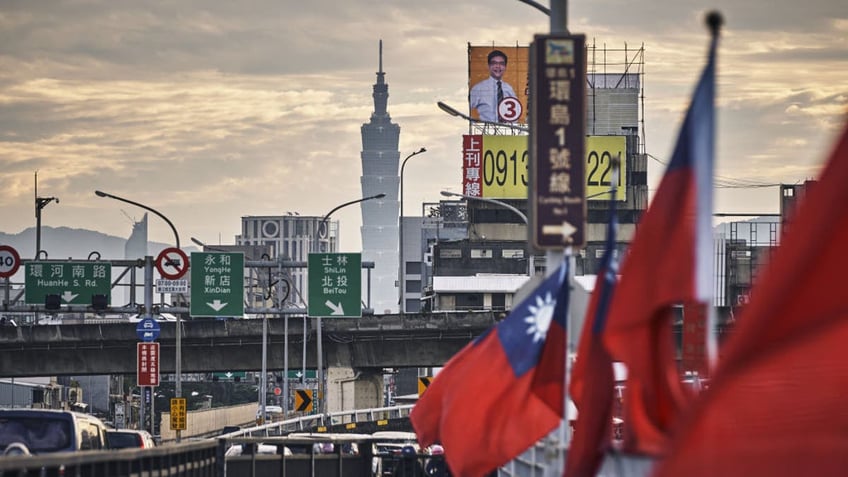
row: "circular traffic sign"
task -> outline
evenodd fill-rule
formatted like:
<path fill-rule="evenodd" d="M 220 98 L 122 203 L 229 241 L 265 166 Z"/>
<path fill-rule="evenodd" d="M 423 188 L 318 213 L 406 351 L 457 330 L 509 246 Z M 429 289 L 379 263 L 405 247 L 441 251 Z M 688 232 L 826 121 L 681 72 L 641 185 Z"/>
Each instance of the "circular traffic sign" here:
<path fill-rule="evenodd" d="M 167 279 L 175 280 L 185 275 L 189 267 L 189 259 L 185 252 L 178 248 L 172 247 L 162 250 L 156 258 L 155 265 L 160 274 Z"/>
<path fill-rule="evenodd" d="M 0 276 L 5 278 L 10 277 L 18 271 L 21 261 L 19 254 L 13 247 L 6 245 L 0 245 Z"/>
<path fill-rule="evenodd" d="M 506 97 L 498 104 L 498 112 L 501 119 L 507 122 L 513 122 L 519 119 L 523 110 L 521 103 L 517 98 L 511 97 Z"/>
<path fill-rule="evenodd" d="M 282 392 L 280 388 L 279 387 L 275 387 L 274 390 L 274 395 L 276 396 L 280 396 Z"/>

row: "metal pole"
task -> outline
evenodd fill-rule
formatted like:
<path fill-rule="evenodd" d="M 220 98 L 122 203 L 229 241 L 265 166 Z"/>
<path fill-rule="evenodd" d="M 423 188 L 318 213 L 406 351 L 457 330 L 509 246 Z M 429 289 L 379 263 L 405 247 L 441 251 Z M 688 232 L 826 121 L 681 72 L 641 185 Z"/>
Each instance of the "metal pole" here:
<path fill-rule="evenodd" d="M 322 332 L 321 317 L 316 317 L 317 355 L 317 368 L 319 405 L 319 411 L 322 416 L 326 408 L 324 396 L 324 388 L 322 338 Z M 319 235 L 327 233 L 327 222 L 332 213 L 346 206 L 374 199 L 380 199 L 385 197 L 386 193 L 380 193 L 373 196 L 370 196 L 346 202 L 335 207 L 323 217 L 319 225 Z M 408 158 L 414 155 L 427 150 L 423 148 L 407 157 Z M 305 368 L 305 341 L 304 339 L 304 370 Z"/>
<path fill-rule="evenodd" d="M 403 315 L 405 311 L 405 286 L 404 282 L 405 277 L 404 256 L 403 231 L 403 197 L 404 171 L 407 161 L 414 156 L 421 153 L 426 152 L 426 148 L 422 147 L 418 150 L 408 155 L 403 161 L 401 166 L 400 179 L 399 204 L 399 239 L 398 243 L 399 257 L 398 274 L 399 310 L 399 314 Z"/>
<path fill-rule="evenodd" d="M 551 0 L 550 5 L 551 5 L 550 12 L 550 25 L 552 34 L 559 33 L 568 33 L 567 24 L 567 0 Z"/>
<path fill-rule="evenodd" d="M 144 319 L 152 318 L 153 288 L 153 264 L 154 260 L 152 256 L 145 256 L 145 265 L 144 270 L 145 282 L 144 291 Z M 145 405 L 145 389 L 141 386 L 140 412 L 139 429 L 144 429 L 145 417 L 146 412 Z M 153 434 L 152 430 L 153 418 L 154 414 L 151 414 L 151 435 Z M 151 397 L 151 413 L 153 412 L 152 404 L 153 400 Z"/>
<path fill-rule="evenodd" d="M 178 398 L 182 397 L 181 374 L 181 313 L 176 313 L 176 333 L 175 337 L 176 345 L 175 370 L 175 397 Z M 110 198 L 140 207 L 153 213 L 163 219 L 169 226 L 174 234 L 176 247 L 180 249 L 180 240 L 177 230 L 171 221 L 160 212 L 146 205 L 124 198 L 96 190 L 95 194 L 100 197 Z M 153 261 L 152 257 L 147 256 L 145 266 L 145 312 L 148 317 L 152 317 L 151 309 L 149 309 L 147 304 L 152 304 L 152 285 L 153 275 L 152 273 Z M 181 430 L 176 430 L 176 441 L 178 444 L 181 440 Z"/>
<path fill-rule="evenodd" d="M 318 386 L 319 408 L 319 414 L 323 416 L 326 410 L 326 406 L 324 392 L 323 354 L 322 343 L 322 334 L 321 317 L 317 317 L 316 322 L 317 370 Z"/>
<path fill-rule="evenodd" d="M 259 392 L 260 408 L 260 422 L 264 424 L 266 417 L 267 387 L 267 314 L 263 314 L 262 343 L 262 369 L 260 379 L 260 388 Z"/>
<path fill-rule="evenodd" d="M 283 408 L 284 416 L 288 416 L 289 408 L 289 385 L 288 381 L 289 361 L 289 342 L 288 338 L 289 330 L 289 319 L 288 315 L 283 316 L 284 322 L 284 357 L 283 390 L 282 394 L 283 398 Z M 282 291 L 282 259 L 280 256 L 278 263 L 278 268 L 279 278 L 277 282 L 277 294 L 279 302 L 279 308 L 282 309 L 284 307 Z"/>

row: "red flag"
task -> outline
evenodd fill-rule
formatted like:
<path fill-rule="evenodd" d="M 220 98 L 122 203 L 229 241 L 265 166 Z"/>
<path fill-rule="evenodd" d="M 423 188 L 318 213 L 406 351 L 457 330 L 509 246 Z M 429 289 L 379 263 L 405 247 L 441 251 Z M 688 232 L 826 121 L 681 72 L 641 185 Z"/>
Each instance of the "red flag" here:
<path fill-rule="evenodd" d="M 659 470 L 659 476 L 794 476 L 798 475 L 841 476 L 848 472 L 848 413 L 845 406 L 848 393 L 848 359 L 845 350 L 848 339 L 848 298 L 842 278 L 848 269 L 848 186 L 848 132 L 846 128 L 818 182 L 813 185 L 799 205 L 791 225 L 758 283 L 753 288 L 750 302 L 738 317 L 735 328 L 722 349 L 722 358 L 709 389 L 700 400 L 673 443 L 668 457 Z"/>
<path fill-rule="evenodd" d="M 562 384 L 564 377 L 565 343 L 565 319 L 568 306 L 567 262 L 547 278 L 504 319 L 454 356 L 436 376 L 411 412 L 410 419 L 422 447 L 438 442 L 444 446 L 446 459 L 453 474 L 471 477 L 482 476 L 514 458 L 557 426 L 563 414 Z M 558 381 L 560 393 L 555 397 L 550 391 Z M 544 365 L 555 360 L 556 366 Z"/>
<path fill-rule="evenodd" d="M 602 338 L 606 323 L 607 313 L 617 279 L 618 267 L 616 256 L 616 234 L 617 220 L 615 200 L 610 200 L 610 219 L 607 230 L 606 247 L 581 334 L 576 361 L 569 384 L 569 391 L 579 413 L 575 428 L 575 433 L 567 454 L 564 476 L 570 477 L 595 476 L 610 445 L 613 397 L 615 381 L 612 359 L 603 344 Z M 618 170 L 616 166 L 611 183 L 617 184 Z M 614 185 L 610 198 L 615 196 Z"/>
<path fill-rule="evenodd" d="M 715 27 L 707 63 L 696 88 L 672 157 L 652 203 L 641 219 L 622 266 L 621 278 L 611 305 L 603 341 L 614 360 L 623 362 L 628 368 L 624 406 L 624 447 L 626 451 L 658 455 L 665 449 L 669 433 L 687 399 L 680 382 L 672 333 L 672 307 L 683 302 L 710 303 L 712 291 L 712 234 L 711 229 L 714 114 L 715 53 L 718 34 Z"/>

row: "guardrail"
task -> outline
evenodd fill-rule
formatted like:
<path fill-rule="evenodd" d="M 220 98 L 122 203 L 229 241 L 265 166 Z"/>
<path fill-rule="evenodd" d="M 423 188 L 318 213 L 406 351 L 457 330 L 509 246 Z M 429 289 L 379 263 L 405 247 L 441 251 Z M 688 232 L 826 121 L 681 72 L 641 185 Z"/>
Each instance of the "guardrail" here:
<path fill-rule="evenodd" d="M 65 452 L 30 456 L 5 456 L 0 459 L 0 477 L 44 476 L 46 477 L 61 476 L 111 477 L 134 476 L 183 476 L 216 477 L 225 475 L 225 463 L 222 446 L 216 441 L 209 440 L 147 449 L 126 449 L 122 450 Z"/>
<path fill-rule="evenodd" d="M 235 445 L 243 444 L 254 445 L 263 444 L 285 446 L 297 444 L 311 444 L 317 441 L 338 443 L 353 442 L 370 442 L 359 435 L 345 439 L 337 433 L 322 435 L 319 431 L 309 438 L 300 437 L 296 438 L 282 437 L 291 432 L 310 431 L 329 426 L 407 418 L 413 405 L 397 406 L 335 412 L 322 415 L 307 415 L 244 429 L 212 438 L 175 444 L 170 444 L 148 449 L 131 449 L 43 454 L 32 456 L 5 456 L 0 459 L 0 477 L 44 476 L 133 477 L 163 476 L 222 477 L 229 475 L 281 475 L 281 469 L 293 470 L 287 475 L 332 477 L 337 476 L 352 477 L 372 475 L 368 471 L 374 462 L 368 446 L 361 446 L 362 452 L 356 455 L 343 454 L 341 445 L 335 445 L 336 451 L 329 454 L 310 452 L 298 455 L 288 455 L 284 452 L 274 455 L 260 455 L 256 452 L 239 456 L 226 456 L 226 450 Z"/>
<path fill-rule="evenodd" d="M 333 425 L 364 422 L 372 422 L 391 419 L 407 418 L 414 404 L 358 410 L 339 411 L 320 415 L 306 415 L 243 429 L 218 436 L 222 438 L 275 436 L 282 436 L 289 432 L 305 431 Z"/>

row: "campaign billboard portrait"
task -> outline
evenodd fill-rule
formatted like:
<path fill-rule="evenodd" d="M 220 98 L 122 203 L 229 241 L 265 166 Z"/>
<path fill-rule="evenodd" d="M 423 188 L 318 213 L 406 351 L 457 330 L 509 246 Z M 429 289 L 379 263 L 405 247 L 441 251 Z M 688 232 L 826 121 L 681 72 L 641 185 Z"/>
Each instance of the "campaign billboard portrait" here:
<path fill-rule="evenodd" d="M 526 124 L 528 97 L 529 47 L 511 46 L 473 46 L 468 44 L 469 77 L 469 116 L 475 119 L 492 123 Z"/>

